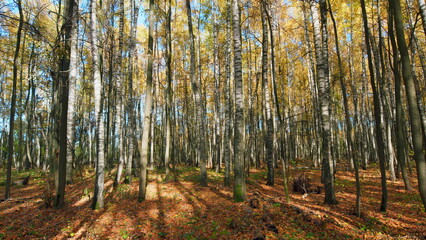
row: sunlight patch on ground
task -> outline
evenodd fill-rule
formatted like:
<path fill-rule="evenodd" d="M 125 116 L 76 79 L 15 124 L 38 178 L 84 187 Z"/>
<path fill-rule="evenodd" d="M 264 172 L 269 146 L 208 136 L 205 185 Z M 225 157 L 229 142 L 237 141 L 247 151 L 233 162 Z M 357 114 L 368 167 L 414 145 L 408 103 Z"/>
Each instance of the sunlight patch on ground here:
<path fill-rule="evenodd" d="M 20 210 L 21 210 L 23 204 L 18 204 L 16 205 L 4 210 L 4 211 L 1 212 L 1 214 L 8 214 L 19 211 Z M 12 202 L 13 200 L 14 199 L 10 199 L 2 203 L 3 204 L 7 202 L 8 201 Z"/>
<path fill-rule="evenodd" d="M 81 239 L 87 230 L 87 223 L 85 223 L 75 232 L 74 236 L 73 236 L 70 238 L 68 239 Z"/>
<path fill-rule="evenodd" d="M 29 186 L 15 189 L 18 198 L 0 203 L 0 233 L 8 239 L 39 239 L 45 237 L 53 239 L 252 239 L 260 232 L 269 239 L 353 239 L 357 238 L 380 239 L 400 238 L 415 239 L 426 235 L 425 228 L 426 216 L 421 210 L 421 203 L 417 190 L 410 192 L 402 191 L 403 185 L 402 179 L 389 184 L 389 204 L 387 213 L 378 212 L 380 201 L 380 178 L 373 177 L 362 180 L 362 218 L 354 216 L 355 202 L 355 189 L 353 173 L 339 171 L 336 176 L 338 184 L 336 195 L 339 204 L 331 206 L 324 204 L 324 192 L 317 194 L 309 193 L 306 198 L 301 194 L 290 192 L 291 203 L 286 203 L 281 179 L 277 177 L 275 187 L 265 186 L 265 179 L 252 177 L 248 179 L 247 192 L 248 200 L 241 203 L 234 203 L 232 196 L 232 188 L 224 187 L 221 181 L 209 182 L 209 187 L 202 187 L 192 178 L 178 182 L 159 180 L 153 172 L 147 187 L 146 201 L 138 203 L 138 182 L 136 178 L 132 185 L 112 190 L 113 175 L 106 175 L 105 194 L 105 208 L 93 211 L 89 207 L 90 201 L 84 188 L 90 189 L 89 193 L 93 194 L 93 179 L 84 179 L 71 185 L 67 186 L 66 205 L 65 209 L 39 208 L 43 205 L 40 195 L 44 188 L 44 185 Z M 319 185 L 320 171 L 308 173 L 315 185 Z M 251 208 L 249 201 L 254 198 L 260 201 L 259 208 Z M 278 234 L 268 231 L 266 224 L 272 224 L 279 230 Z M 184 169 L 181 174 L 198 174 L 198 171 Z M 375 174 L 374 169 L 365 172 L 367 177 Z M 301 171 L 290 173 L 293 180 Z M 24 200 L 23 204 L 15 200 Z M 298 207 L 300 212 L 291 206 Z"/>
<path fill-rule="evenodd" d="M 76 207 L 80 207 L 86 203 L 90 200 L 90 198 L 86 196 L 83 196 L 83 197 L 71 206 Z"/>

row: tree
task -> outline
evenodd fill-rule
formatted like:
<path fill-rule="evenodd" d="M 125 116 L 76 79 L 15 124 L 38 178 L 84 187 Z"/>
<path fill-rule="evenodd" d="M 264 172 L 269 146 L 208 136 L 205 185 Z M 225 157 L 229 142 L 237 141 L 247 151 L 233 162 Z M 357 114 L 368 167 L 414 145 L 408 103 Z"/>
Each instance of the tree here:
<path fill-rule="evenodd" d="M 200 78 L 197 78 L 196 68 L 195 45 L 195 37 L 193 31 L 192 21 L 191 4 L 190 0 L 186 0 L 186 7 L 188 23 L 188 28 L 190 40 L 190 75 L 191 83 L 195 101 L 196 109 L 196 131 L 197 152 L 196 156 L 199 160 L 200 168 L 200 182 L 201 186 L 207 186 L 206 156 L 205 144 L 204 139 L 204 129 L 203 122 L 204 124 L 203 115 L 202 103 L 201 90 L 201 82 Z"/>
<path fill-rule="evenodd" d="M 422 21 L 424 33 L 426 36 L 426 5 L 425 0 L 418 0 L 419 5 L 419 9 Z"/>
<path fill-rule="evenodd" d="M 166 71 L 167 82 L 166 97 L 165 95 L 166 101 L 166 114 L 165 118 L 166 122 L 166 138 L 165 155 L 164 159 L 166 179 L 169 179 L 170 169 L 171 151 L 172 145 L 171 147 L 172 139 L 172 128 L 171 130 L 172 122 L 172 93 L 173 95 L 172 88 L 172 60 L 171 27 L 171 0 L 168 0 L 168 7 L 166 21 L 166 66 L 167 70 Z"/>
<path fill-rule="evenodd" d="M 382 129 L 381 118 L 381 112 L 379 95 L 376 84 L 376 80 L 374 74 L 374 70 L 372 58 L 371 51 L 370 33 L 368 25 L 367 16 L 365 5 L 365 1 L 361 0 L 362 17 L 363 21 L 365 41 L 367 54 L 368 58 L 368 66 L 370 73 L 370 82 L 373 92 L 374 118 L 375 125 L 376 141 L 379 159 L 380 168 L 381 176 L 382 198 L 381 200 L 380 211 L 386 212 L 387 206 L 387 201 L 388 199 L 385 166 L 385 161 L 384 146 Z"/>
<path fill-rule="evenodd" d="M 244 201 L 246 197 L 245 173 L 244 168 L 244 132 L 243 123 L 244 119 L 243 112 L 243 92 L 242 69 L 241 44 L 241 29 L 239 16 L 239 0 L 233 0 L 232 3 L 233 37 L 234 57 L 234 71 L 235 93 L 235 119 L 234 142 L 234 201 L 239 202 Z"/>
<path fill-rule="evenodd" d="M 419 190 L 424 207 L 426 210 L 426 160 L 423 146 L 424 141 L 422 131 L 419 109 L 417 103 L 417 99 L 412 72 L 408 50 L 405 40 L 404 33 L 404 29 L 401 11 L 400 0 L 389 0 L 389 8 L 391 12 L 393 10 L 397 42 L 402 64 L 402 74 L 404 81 L 409 112 L 414 154 L 414 158 L 416 162 Z"/>
<path fill-rule="evenodd" d="M 125 155 L 124 151 L 123 126 L 123 93 L 122 89 L 124 88 L 123 85 L 124 74 L 122 61 L 123 57 L 124 33 L 124 0 L 120 0 L 119 4 L 120 6 L 119 15 L 120 13 L 119 28 L 119 47 L 117 59 L 118 71 L 116 78 L 116 95 L 117 99 L 116 106 L 116 123 L 117 125 L 116 130 L 118 134 L 118 149 L 119 161 L 116 178 L 115 177 L 114 185 L 118 185 L 120 182 L 122 173 L 124 166 L 124 155 Z"/>
<path fill-rule="evenodd" d="M 395 123 L 396 131 L 397 159 L 400 167 L 405 186 L 405 189 L 410 191 L 413 190 L 411 185 L 406 167 L 406 161 L 407 163 L 405 147 L 407 145 L 406 140 L 404 133 L 404 111 L 402 102 L 401 89 L 400 61 L 394 31 L 393 16 L 393 12 L 390 8 L 388 12 L 389 16 L 388 21 L 389 37 L 391 42 L 393 54 L 393 69 L 395 85 L 395 91 L 396 125 Z"/>
<path fill-rule="evenodd" d="M 135 145 L 137 145 L 137 141 L 135 131 L 133 131 L 136 127 L 135 104 L 134 94 L 133 87 L 133 78 L 134 68 L 136 56 L 136 36 L 137 24 L 139 12 L 139 6 L 135 2 L 135 0 L 132 0 L 132 10 L 131 14 L 132 18 L 131 25 L 131 42 L 129 52 L 130 56 L 128 76 L 129 80 L 129 96 L 128 103 L 129 113 L 129 125 L 130 129 L 129 133 L 130 137 L 129 142 L 128 158 L 126 166 L 126 172 L 125 183 L 131 183 L 132 175 L 133 158 Z"/>
<path fill-rule="evenodd" d="M 334 164 L 331 158 L 330 139 L 331 132 L 330 113 L 330 88 L 329 77 L 328 54 L 328 43 L 327 20 L 327 5 L 325 0 L 320 0 L 320 21 L 318 18 L 318 14 L 315 8 L 311 5 L 313 17 L 316 58 L 316 64 L 317 78 L 319 89 L 319 98 L 321 118 L 322 155 L 322 169 L 325 192 L 325 203 L 330 204 L 337 204 L 334 187 Z"/>
<path fill-rule="evenodd" d="M 92 206 L 93 209 L 103 208 L 104 204 L 104 198 L 103 194 L 104 188 L 104 179 L 105 175 L 104 170 L 105 166 L 104 147 L 104 126 L 102 104 L 102 87 L 100 70 L 99 51 L 99 44 L 98 39 L 99 35 L 97 13 L 98 15 L 98 4 L 97 0 L 91 0 L 90 25 L 90 41 L 92 57 L 93 72 L 94 90 L 95 111 L 96 127 L 96 143 L 97 147 L 96 160 L 96 169 L 95 186 L 93 199 Z"/>
<path fill-rule="evenodd" d="M 213 21 L 213 38 L 214 44 L 213 55 L 214 67 L 213 71 L 214 81 L 214 96 L 215 100 L 214 105 L 214 141 L 213 163 L 215 167 L 215 171 L 218 172 L 220 171 L 221 157 L 221 139 L 220 108 L 220 70 L 218 38 L 219 26 L 217 18 L 218 7 L 217 6 L 217 0 L 212 1 Z"/>
<path fill-rule="evenodd" d="M 338 76 L 341 88 L 344 106 L 345 115 L 346 133 L 349 157 L 350 164 L 353 164 L 355 173 L 356 185 L 356 214 L 359 218 L 361 215 L 361 193 L 359 175 L 358 163 L 358 159 L 356 159 L 356 154 L 354 153 L 355 149 L 353 144 L 352 135 L 352 124 L 350 120 L 348 101 L 347 96 L 346 85 L 344 81 L 344 74 L 339 45 L 339 40 L 336 22 L 331 7 L 330 0 L 328 0 L 329 9 L 330 15 L 333 25 L 335 41 L 336 51 L 338 62 L 339 76 Z"/>
<path fill-rule="evenodd" d="M 267 185 L 272 186 L 274 185 L 274 170 L 273 147 L 273 133 L 274 133 L 271 105 L 270 106 L 271 98 L 268 83 L 268 46 L 268 32 L 267 17 L 268 19 L 267 10 L 267 4 L 264 0 L 260 2 L 262 6 L 261 8 L 262 26 L 263 31 L 262 32 L 262 86 L 265 105 L 266 119 L 266 132 L 265 139 L 266 159 L 268 171 L 267 178 Z"/>
<path fill-rule="evenodd" d="M 141 144 L 140 149 L 140 160 L 139 183 L 139 192 L 138 201 L 140 202 L 144 201 L 146 197 L 147 175 L 148 150 L 149 144 L 149 137 L 151 121 L 152 91 L 153 69 L 153 50 L 154 42 L 153 38 L 154 18 L 154 0 L 149 0 L 149 13 L 148 17 L 149 21 L 148 34 L 148 50 L 147 73 L 145 100 L 144 114 L 143 123 L 143 128 Z"/>
<path fill-rule="evenodd" d="M 223 161 L 225 162 L 224 177 L 224 186 L 231 186 L 231 172 L 230 143 L 231 145 L 230 139 L 231 135 L 230 122 L 231 115 L 230 96 L 230 91 L 231 69 L 231 9 L 231 0 L 227 0 L 226 5 L 226 54 L 226 61 L 225 65 L 226 77 L 224 89 L 225 89 L 224 97 L 225 107 L 225 114 L 224 139 L 223 137 L 224 142 Z"/>
<path fill-rule="evenodd" d="M 71 41 L 70 54 L 69 61 L 70 61 L 68 81 L 69 92 L 68 97 L 67 125 L 67 148 L 66 181 L 68 185 L 73 183 L 72 177 L 73 161 L 75 153 L 74 151 L 75 147 L 74 141 L 75 129 L 75 117 L 74 119 L 75 111 L 76 89 L 76 83 L 78 72 L 78 60 L 77 56 L 78 52 L 78 20 L 79 16 L 78 9 L 79 2 L 80 1 L 76 0 L 72 6 L 74 8 L 71 16 L 68 21 L 72 25 L 71 28 L 70 40 L 66 41 Z"/>
<path fill-rule="evenodd" d="M 19 20 L 16 41 L 14 56 L 13 61 L 13 80 L 11 104 L 10 112 L 9 125 L 8 147 L 7 150 L 7 169 L 6 180 L 5 195 L 5 199 L 10 199 L 10 189 L 12 177 L 11 178 L 12 168 L 12 164 L 14 152 L 14 124 L 15 120 L 16 100 L 16 89 L 18 74 L 18 60 L 20 52 L 21 38 L 22 31 L 23 27 L 24 19 L 21 0 L 17 0 L 17 5 L 19 13 Z"/>
<path fill-rule="evenodd" d="M 61 79 L 60 88 L 60 98 L 61 102 L 60 111 L 59 138 L 59 154 L 58 177 L 58 186 L 55 199 L 55 208 L 64 208 L 64 200 L 66 180 L 67 154 L 68 150 L 67 133 L 68 127 L 67 122 L 68 118 L 69 78 L 70 78 L 69 74 L 71 63 L 71 59 L 70 61 L 72 51 L 73 39 L 76 35 L 78 2 L 74 0 L 68 0 L 66 3 L 63 31 L 62 35 L 63 39 L 63 48 L 60 65 L 60 81 Z M 74 56 L 73 55 L 75 61 L 75 54 Z"/>

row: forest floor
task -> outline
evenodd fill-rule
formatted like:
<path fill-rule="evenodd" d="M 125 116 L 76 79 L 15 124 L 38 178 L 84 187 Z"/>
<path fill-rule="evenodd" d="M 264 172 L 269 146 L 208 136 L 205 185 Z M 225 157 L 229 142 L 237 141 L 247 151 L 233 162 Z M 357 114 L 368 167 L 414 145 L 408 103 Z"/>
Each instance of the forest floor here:
<path fill-rule="evenodd" d="M 387 213 L 378 212 L 381 197 L 379 170 L 372 168 L 368 170 L 361 170 L 360 175 L 362 187 L 362 218 L 357 218 L 354 213 L 355 199 L 355 185 L 354 174 L 349 171 L 338 171 L 336 175 L 336 194 L 339 204 L 330 206 L 323 203 L 324 193 L 304 195 L 290 192 L 291 202 L 286 204 L 282 176 L 277 169 L 275 187 L 265 185 L 266 175 L 264 171 L 253 170 L 247 180 L 247 202 L 234 203 L 232 197 L 232 188 L 223 186 L 223 173 L 208 172 L 209 180 L 208 188 L 199 186 L 198 168 L 178 167 L 176 181 L 164 182 L 164 174 L 160 172 L 150 172 L 146 202 L 137 203 L 138 179 L 134 179 L 131 185 L 122 184 L 113 189 L 113 173 L 107 174 L 105 189 L 105 208 L 91 211 L 90 206 L 94 183 L 93 172 L 83 171 L 76 173 L 75 183 L 66 187 L 66 208 L 58 210 L 45 207 L 46 195 L 51 194 L 46 189 L 46 176 L 40 172 L 33 172 L 28 186 L 12 186 L 12 199 L 0 202 L 0 239 L 199 239 L 426 239 L 426 218 L 417 189 L 416 177 L 411 179 L 416 190 L 409 192 L 405 191 L 402 180 L 388 181 L 389 200 Z M 292 179 L 304 172 L 314 184 L 319 185 L 320 170 L 298 169 L 291 168 L 289 184 L 291 189 Z M 29 172 L 14 173 L 14 178 L 27 176 Z M 0 194 L 4 194 L 4 179 L 0 184 Z M 5 172 L 0 170 L 0 176 L 5 176 Z"/>

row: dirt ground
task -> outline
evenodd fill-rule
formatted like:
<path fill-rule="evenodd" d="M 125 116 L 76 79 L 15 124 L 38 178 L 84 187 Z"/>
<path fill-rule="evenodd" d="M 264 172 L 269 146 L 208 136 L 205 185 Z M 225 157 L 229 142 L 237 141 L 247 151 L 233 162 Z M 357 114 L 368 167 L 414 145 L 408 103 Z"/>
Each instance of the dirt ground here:
<path fill-rule="evenodd" d="M 253 170 L 247 180 L 247 202 L 234 203 L 232 197 L 232 188 L 223 187 L 223 173 L 216 173 L 209 171 L 209 187 L 199 187 L 198 169 L 183 167 L 178 169 L 177 181 L 163 181 L 164 174 L 150 171 L 147 198 L 142 204 L 137 202 L 138 180 L 134 178 L 131 185 L 122 184 L 113 189 L 112 185 L 113 173 L 106 176 L 105 208 L 98 210 L 89 209 L 93 192 L 94 179 L 91 171 L 80 171 L 73 184 L 66 187 L 66 208 L 58 210 L 45 207 L 45 199 L 49 193 L 46 189 L 46 178 L 41 172 L 33 172 L 29 184 L 25 186 L 13 186 L 12 199 L 0 202 L 0 239 L 198 239 L 426 239 L 426 218 L 417 189 L 417 181 L 415 177 L 411 179 L 416 190 L 409 192 L 405 191 L 402 180 L 388 181 L 389 200 L 387 213 L 379 212 L 381 195 L 380 176 L 378 169 L 361 170 L 360 175 L 362 187 L 362 218 L 355 217 L 355 185 L 354 174 L 349 171 L 338 171 L 336 175 L 336 193 L 338 205 L 324 205 L 324 193 L 306 195 L 291 192 L 292 179 L 304 173 L 312 180 L 313 184 L 319 185 L 320 171 L 304 169 L 290 170 L 289 182 L 291 203 L 286 203 L 284 193 L 282 177 L 277 169 L 275 187 L 266 186 L 266 175 L 264 171 Z M 25 177 L 28 171 L 13 175 L 17 177 Z M 4 181 L 0 187 L 0 193 L 4 194 Z"/>

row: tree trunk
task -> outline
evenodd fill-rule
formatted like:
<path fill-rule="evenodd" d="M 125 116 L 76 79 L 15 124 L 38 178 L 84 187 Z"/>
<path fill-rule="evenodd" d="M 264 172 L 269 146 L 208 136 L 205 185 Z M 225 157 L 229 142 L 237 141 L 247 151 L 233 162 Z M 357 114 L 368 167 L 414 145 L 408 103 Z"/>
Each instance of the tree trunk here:
<path fill-rule="evenodd" d="M 425 0 L 418 0 L 419 5 L 419 9 L 422 21 L 424 33 L 426 36 L 426 7 Z"/>
<path fill-rule="evenodd" d="M 214 143 L 213 156 L 214 156 L 213 160 L 215 167 L 215 172 L 220 172 L 221 156 L 221 139 L 220 108 L 220 79 L 219 56 L 218 34 L 217 7 L 217 2 L 216 0 L 212 2 L 213 6 L 213 33 L 214 47 L 213 51 L 214 67 L 214 87 L 215 85 L 214 96 L 215 101 L 214 110 L 214 135 L 215 133 L 214 139 L 215 139 Z"/>
<path fill-rule="evenodd" d="M 331 133 L 330 110 L 330 85 L 329 80 L 328 51 L 327 14 L 327 6 L 325 0 L 320 0 L 320 21 L 319 23 L 317 12 L 315 8 L 312 10 L 314 25 L 314 30 L 315 44 L 317 63 L 317 79 L 319 87 L 319 99 L 321 111 L 321 124 L 322 146 L 322 160 L 323 176 L 325 191 L 325 203 L 330 204 L 335 204 L 337 203 L 335 195 L 334 184 L 334 165 L 331 156 L 331 150 L 330 141 Z"/>
<path fill-rule="evenodd" d="M 392 45 L 393 57 L 393 69 L 395 85 L 395 92 L 396 114 L 396 134 L 397 156 L 397 160 L 400 167 L 403 179 L 405 185 L 405 189 L 409 191 L 413 190 L 407 171 L 406 166 L 407 159 L 405 150 L 406 142 L 404 134 L 404 111 L 402 102 L 401 91 L 401 80 L 399 60 L 399 56 L 396 42 L 394 32 L 393 17 L 393 13 L 392 9 L 389 9 L 388 25 L 389 33 L 389 37 Z"/>
<path fill-rule="evenodd" d="M 129 134 L 130 137 L 129 142 L 129 147 L 128 160 L 126 166 L 126 171 L 125 182 L 129 184 L 132 182 L 132 171 L 133 161 L 134 147 L 137 142 L 135 134 L 136 124 L 135 109 L 135 103 L 133 91 L 133 80 L 134 64 L 134 60 L 136 56 L 136 36 L 139 7 L 135 2 L 135 0 L 132 0 L 132 6 L 131 20 L 132 18 L 131 27 L 131 40 L 129 52 L 130 53 L 129 57 L 130 59 L 128 75 L 129 81 L 129 100 L 128 98 L 129 106 L 128 104 L 129 110 L 129 127 L 130 125 Z"/>
<path fill-rule="evenodd" d="M 271 102 L 270 95 L 268 80 L 268 41 L 269 37 L 268 36 L 267 13 L 267 4 L 264 0 L 260 2 L 262 6 L 261 8 L 262 28 L 262 73 L 262 86 L 265 105 L 266 119 L 266 133 L 264 137 L 265 141 L 266 160 L 268 172 L 267 175 L 267 185 L 272 186 L 274 185 L 274 171 L 273 148 L 273 134 L 274 130 L 273 126 L 273 122 L 270 103 Z"/>
<path fill-rule="evenodd" d="M 231 7 L 231 3 L 230 5 L 231 0 L 227 0 L 226 8 L 226 66 L 225 64 L 226 79 L 224 88 L 225 90 L 224 96 L 225 106 L 225 116 L 224 139 L 223 137 L 224 142 L 223 161 L 225 162 L 224 181 L 225 186 L 231 186 L 231 173 L 230 166 L 231 168 L 230 157 L 230 140 L 231 136 L 230 121 L 231 116 L 230 95 L 231 68 Z"/>
<path fill-rule="evenodd" d="M 196 115 L 197 122 L 196 126 L 197 131 L 196 136 L 197 147 L 196 148 L 197 154 L 196 154 L 200 164 L 200 182 L 201 186 L 207 186 L 206 156 L 204 136 L 204 131 L 202 115 L 203 109 L 202 105 L 201 90 L 201 81 L 197 77 L 196 68 L 195 45 L 195 39 L 193 31 L 192 20 L 191 5 L 190 0 L 186 0 L 186 6 L 188 22 L 188 29 L 190 37 L 190 75 L 191 83 L 195 101 Z"/>
<path fill-rule="evenodd" d="M 90 43 L 91 47 L 93 70 L 94 92 L 95 117 L 96 121 L 96 131 L 95 135 L 96 139 L 97 150 L 96 165 L 96 171 L 94 195 L 93 197 L 92 208 L 95 209 L 104 208 L 104 170 L 105 166 L 104 147 L 104 128 L 102 100 L 102 88 L 100 68 L 101 68 L 99 49 L 99 43 L 98 39 L 99 35 L 97 15 L 98 11 L 98 5 L 97 0 L 91 0 L 90 33 L 91 41 Z"/>
<path fill-rule="evenodd" d="M 5 199 L 10 199 L 10 188 L 12 180 L 11 174 L 12 172 L 12 164 L 14 152 L 13 146 L 14 144 L 14 128 L 16 104 L 16 89 L 18 73 L 18 59 L 20 50 L 21 40 L 21 35 L 23 27 L 24 19 L 21 0 L 17 0 L 17 4 L 19 13 L 19 21 L 16 41 L 14 57 L 13 62 L 13 78 L 12 93 L 10 114 L 9 125 L 9 129 L 7 157 L 7 168 L 5 190 Z"/>
<path fill-rule="evenodd" d="M 369 72 L 370 70 L 370 79 L 371 85 L 373 92 L 374 116 L 375 120 L 375 130 L 376 136 L 377 148 L 379 159 L 380 168 L 381 176 L 382 196 L 380 210 L 381 211 L 385 212 L 387 207 L 387 188 L 385 166 L 385 161 L 384 146 L 382 130 L 381 118 L 380 101 L 376 85 L 376 81 L 374 75 L 374 69 L 371 54 L 370 36 L 367 19 L 367 15 L 365 7 L 365 1 L 361 0 L 361 4 L 363 21 L 364 29 L 365 41 L 367 49 Z"/>
<path fill-rule="evenodd" d="M 239 202 L 246 200 L 246 190 L 244 166 L 244 130 L 243 126 L 244 122 L 243 109 L 243 88 L 242 73 L 241 40 L 240 13 L 239 15 L 239 0 L 232 0 L 233 33 L 234 55 L 234 68 L 235 90 L 235 120 L 234 143 L 234 201 Z"/>
<path fill-rule="evenodd" d="M 64 208 L 64 201 L 66 178 L 67 154 L 67 128 L 68 106 L 69 80 L 70 62 L 71 52 L 76 49 L 72 49 L 73 41 L 72 37 L 74 37 L 77 26 L 77 22 L 76 19 L 78 10 L 78 3 L 73 0 L 68 0 L 66 4 L 64 20 L 63 32 L 61 33 L 64 44 L 62 47 L 60 65 L 60 78 L 61 82 L 60 87 L 60 109 L 59 140 L 59 154 L 58 177 L 58 186 L 54 204 L 56 208 Z"/>
<path fill-rule="evenodd" d="M 393 9 L 397 41 L 402 63 L 402 74 L 405 84 L 406 95 L 409 109 L 410 121 L 414 154 L 414 158 L 417 165 L 417 171 L 420 195 L 425 209 L 426 209 L 426 164 L 425 155 L 423 151 L 423 137 L 419 110 L 417 102 L 417 97 L 415 89 L 408 51 L 404 35 L 404 29 L 401 11 L 400 0 L 389 0 L 389 5 L 391 12 Z"/>
<path fill-rule="evenodd" d="M 168 7 L 166 25 L 166 51 L 165 55 L 166 59 L 166 74 L 167 80 L 166 97 L 165 95 L 166 101 L 166 108 L 165 110 L 166 114 L 165 118 L 166 124 L 166 136 L 165 155 L 164 159 L 166 180 L 170 178 L 170 164 L 172 148 L 172 132 L 171 128 L 172 122 L 172 89 L 172 55 L 171 32 L 171 0 L 168 0 Z"/>
<path fill-rule="evenodd" d="M 338 62 L 339 76 L 339 80 L 341 88 L 343 98 L 344 102 L 345 120 L 346 128 L 346 134 L 350 164 L 354 164 L 353 165 L 355 171 L 356 189 L 356 214 L 359 218 L 361 215 L 361 194 L 359 177 L 358 164 L 358 159 L 356 159 L 355 149 L 352 138 L 352 124 L 350 120 L 348 101 L 347 96 L 346 85 L 344 81 L 344 77 L 343 64 L 341 58 L 339 44 L 339 40 L 336 22 L 331 7 L 330 0 L 328 0 L 329 9 L 330 15 L 333 25 L 335 41 L 336 51 Z"/>
<path fill-rule="evenodd" d="M 154 43 L 153 38 L 154 16 L 154 0 L 149 0 L 149 15 L 148 17 L 149 21 L 148 50 L 147 73 L 147 77 L 145 98 L 145 102 L 143 124 L 143 128 L 141 144 L 140 149 L 140 161 L 139 184 L 139 192 L 138 201 L 141 202 L 146 199 L 146 191 L 148 170 L 147 167 L 148 157 L 149 139 L 149 135 L 151 122 L 152 94 L 153 67 L 153 45 Z M 150 140 L 154 142 L 154 139 Z"/>
<path fill-rule="evenodd" d="M 119 46 L 117 61 L 118 69 L 116 79 L 116 129 L 118 136 L 118 156 L 119 160 L 116 178 L 115 177 L 114 185 L 116 186 L 120 184 L 122 172 L 124 167 L 124 162 L 125 154 L 123 144 L 124 146 L 123 129 L 123 117 L 124 113 L 123 108 L 123 93 L 122 89 L 124 88 L 123 83 L 124 75 L 123 57 L 124 19 L 124 0 L 120 0 L 119 5 L 120 9 L 119 12 L 120 19 L 119 20 L 119 38 L 118 42 Z"/>
<path fill-rule="evenodd" d="M 75 121 L 74 117 L 75 113 L 76 87 L 76 83 L 78 72 L 78 55 L 77 57 L 78 49 L 78 19 L 79 15 L 78 10 L 79 1 L 77 0 L 74 3 L 74 9 L 72 18 L 73 24 L 72 22 L 73 27 L 72 27 L 70 39 L 71 43 L 70 56 L 69 79 L 68 113 L 67 114 L 67 150 L 66 183 L 69 184 L 73 184 L 72 175 L 73 162 L 75 154 L 74 152 L 75 146 L 74 140 L 75 130 Z"/>
<path fill-rule="evenodd" d="M 320 161 L 321 155 L 320 139 L 318 137 L 321 131 L 319 126 L 321 120 L 319 111 L 318 92 L 318 85 L 316 79 L 316 75 L 314 59 L 312 48 L 311 40 L 308 27 L 308 10 L 305 1 L 302 6 L 304 25 L 303 24 L 304 31 L 306 50 L 308 52 L 307 57 L 308 78 L 309 82 L 309 86 L 312 98 L 313 115 L 314 123 L 314 136 L 313 149 L 315 149 L 313 152 L 313 163 L 314 167 L 317 167 Z"/>

